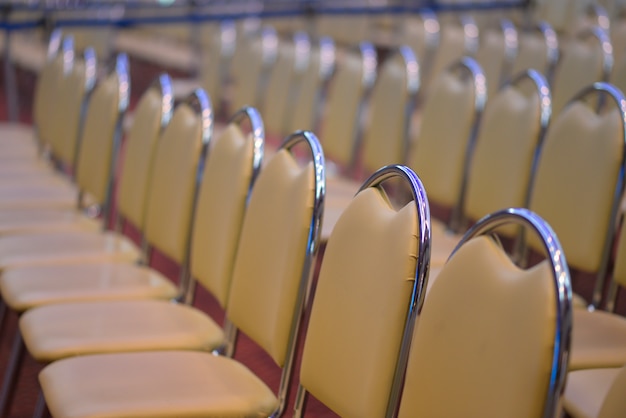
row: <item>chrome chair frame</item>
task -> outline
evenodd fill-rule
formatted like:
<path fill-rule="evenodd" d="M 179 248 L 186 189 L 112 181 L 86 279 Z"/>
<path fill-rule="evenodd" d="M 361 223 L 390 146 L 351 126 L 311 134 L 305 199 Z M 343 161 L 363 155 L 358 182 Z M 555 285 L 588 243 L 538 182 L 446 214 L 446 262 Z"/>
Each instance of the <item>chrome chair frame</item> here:
<path fill-rule="evenodd" d="M 550 24 L 544 21 L 541 21 L 534 25 L 529 29 L 520 31 L 518 35 L 519 40 L 519 34 L 538 32 L 545 41 L 546 49 L 546 59 L 547 67 L 543 69 L 535 69 L 543 73 L 543 74 L 550 84 L 553 80 L 554 70 L 560 57 L 558 38 L 556 33 Z"/>
<path fill-rule="evenodd" d="M 358 106 L 354 123 L 355 128 L 352 143 L 351 161 L 349 163 L 348 172 L 354 174 L 356 169 L 358 154 L 362 141 L 364 130 L 363 122 L 365 113 L 369 103 L 369 97 L 377 76 L 378 59 L 376 51 L 372 43 L 364 41 L 359 44 L 358 49 L 362 58 L 363 70 L 361 79 L 361 83 L 363 90 Z"/>
<path fill-rule="evenodd" d="M 478 133 L 481 117 L 487 101 L 486 78 L 480 65 L 471 57 L 463 57 L 462 59 L 448 67 L 447 71 L 460 71 L 472 78 L 474 87 L 474 118 L 472 123 L 472 127 L 466 148 L 462 171 L 462 177 L 460 189 L 456 204 L 452 209 L 452 213 L 449 223 L 449 228 L 454 232 L 458 232 L 464 223 L 464 212 L 465 198 L 467 186 L 467 179 Z"/>
<path fill-rule="evenodd" d="M 432 62 L 440 42 L 440 24 L 438 19 L 436 13 L 429 9 L 423 9 L 418 15 L 423 23 L 425 37 L 424 42 L 425 48 L 424 57 L 421 57 L 423 62 L 421 64 L 421 71 L 423 79 L 428 79 L 432 65 Z M 409 15 L 405 15 L 405 20 L 404 25 L 407 25 L 406 19 Z"/>
<path fill-rule="evenodd" d="M 430 209 L 425 189 L 421 181 L 414 171 L 403 165 L 390 165 L 381 168 L 371 175 L 360 187 L 359 192 L 371 187 L 382 187 L 382 183 L 390 179 L 399 178 L 407 184 L 417 209 L 417 224 L 419 228 L 419 240 L 417 250 L 416 268 L 414 274 L 414 283 L 407 316 L 405 322 L 402 340 L 395 370 L 386 413 L 386 418 L 395 416 L 401 393 L 413 330 L 420 314 L 424 300 L 428 279 L 431 245 Z M 303 416 L 306 405 L 308 393 L 302 385 L 298 385 L 294 409 L 294 417 L 299 418 Z"/>
<path fill-rule="evenodd" d="M 297 131 L 286 138 L 279 149 L 291 150 L 299 144 L 305 143 L 310 151 L 315 173 L 315 196 L 312 215 L 306 249 L 305 260 L 302 271 L 296 302 L 296 307 L 289 333 L 288 348 L 285 363 L 282 370 L 278 393 L 279 406 L 271 415 L 271 417 L 281 417 L 287 403 L 296 352 L 298 335 L 301 323 L 301 319 L 306 303 L 306 297 L 310 292 L 316 255 L 319 250 L 321 227 L 326 188 L 325 169 L 325 161 L 322 148 L 317 138 L 311 131 Z"/>
<path fill-rule="evenodd" d="M 315 105 L 313 109 L 313 126 L 317 132 L 321 124 L 323 106 L 326 100 L 329 84 L 335 72 L 337 62 L 336 59 L 336 49 L 335 44 L 332 38 L 325 36 L 318 40 L 319 46 L 320 62 L 319 77 L 321 82 L 321 86 L 315 99 Z"/>
<path fill-rule="evenodd" d="M 281 128 L 283 132 L 288 132 L 289 122 L 293 114 L 296 99 L 299 95 L 300 87 L 300 80 L 310 64 L 311 56 L 311 45 L 309 37 L 307 33 L 303 31 L 299 31 L 293 34 L 292 40 L 294 48 L 294 57 L 292 78 L 287 95 L 287 114 L 283 119 Z"/>
<path fill-rule="evenodd" d="M 516 27 L 509 19 L 501 18 L 494 27 L 487 28 L 488 31 L 494 30 L 499 31 L 504 42 L 504 52 L 502 64 L 496 85 L 499 87 L 503 85 L 505 81 L 509 78 L 513 63 L 519 49 L 518 34 Z"/>
<path fill-rule="evenodd" d="M 259 76 L 259 80 L 255 94 L 254 102 L 253 106 L 259 106 L 259 102 L 265 91 L 269 78 L 271 68 L 276 62 L 278 54 L 278 47 L 279 41 L 278 36 L 274 28 L 266 25 L 261 31 L 260 35 L 261 37 L 262 59 L 261 73 Z"/>
<path fill-rule="evenodd" d="M 572 298 L 571 279 L 565 255 L 556 235 L 552 228 L 536 214 L 528 209 L 520 208 L 512 208 L 499 211 L 486 216 L 469 229 L 450 256 L 451 258 L 463 244 L 475 237 L 488 234 L 498 227 L 512 222 L 519 225 L 530 229 L 541 238 L 554 275 L 556 315 L 556 323 L 554 341 L 554 348 L 552 354 L 552 369 L 546 402 L 542 416 L 544 418 L 551 418 L 559 416 L 561 407 L 560 398 L 564 390 L 570 349 L 572 326 Z"/>

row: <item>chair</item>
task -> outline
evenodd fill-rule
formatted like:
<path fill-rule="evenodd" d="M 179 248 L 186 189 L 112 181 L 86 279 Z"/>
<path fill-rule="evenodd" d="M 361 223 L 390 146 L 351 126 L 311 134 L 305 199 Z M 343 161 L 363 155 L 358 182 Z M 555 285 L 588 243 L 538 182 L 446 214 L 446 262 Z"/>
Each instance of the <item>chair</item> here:
<path fill-rule="evenodd" d="M 531 186 L 529 208 L 549 222 L 557 233 L 567 256 L 570 268 L 594 274 L 596 278 L 592 297 L 590 302 L 593 307 L 600 306 L 612 246 L 616 233 L 616 226 L 620 202 L 624 189 L 625 116 L 623 107 L 624 95 L 609 84 L 600 82 L 589 86 L 580 91 L 558 115 L 553 114 L 552 123 L 547 131 Z M 527 243 L 531 249 L 539 249 L 541 244 L 531 238 Z M 585 190 L 585 199 L 580 198 L 580 190 Z M 598 102 L 603 106 L 598 109 Z"/>
<path fill-rule="evenodd" d="M 610 41 L 606 32 L 597 26 L 578 33 L 566 46 L 555 70 L 552 86 L 553 96 L 553 114 L 558 115 L 571 98 L 583 87 L 598 81 L 607 81 L 609 77 L 613 63 L 612 48 Z"/>
<path fill-rule="evenodd" d="M 264 94 L 260 98 L 260 108 L 263 113 L 266 129 L 270 136 L 282 138 L 292 131 L 287 131 L 292 112 L 300 104 L 294 100 L 301 83 L 303 74 L 307 71 L 311 57 L 311 47 L 309 38 L 306 32 L 296 32 L 290 40 L 281 40 L 277 59 L 268 76 L 267 83 Z"/>
<path fill-rule="evenodd" d="M 461 204 L 460 230 L 465 230 L 466 225 L 500 209 L 510 207 L 528 207 L 529 192 L 536 163 L 551 114 L 549 87 L 544 77 L 536 70 L 527 70 L 517 75 L 492 96 L 487 103 L 479 128 L 471 163 L 467 173 L 465 197 Z M 462 238 L 462 234 L 446 232 L 435 228 L 433 235 L 433 247 L 431 257 L 430 285 L 434 284 L 437 273 Z M 519 229 L 500 229 L 502 235 L 514 238 Z"/>
<path fill-rule="evenodd" d="M 332 176 L 327 179 L 328 190 L 326 204 L 327 221 L 322 230 L 322 239 L 327 240 L 339 215 L 351 201 L 360 186 L 356 178 L 360 178 L 375 171 L 377 167 L 402 163 L 409 149 L 409 128 L 420 85 L 420 67 L 411 49 L 407 46 L 402 46 L 392 51 L 381 67 L 376 81 L 368 98 L 367 118 L 363 123 L 362 134 L 357 137 L 353 152 L 355 154 L 351 178 L 344 176 Z"/>
<path fill-rule="evenodd" d="M 342 171 L 351 172 L 355 165 L 355 148 L 361 131 L 360 124 L 363 114 L 366 100 L 376 78 L 377 58 L 373 45 L 367 42 L 362 42 L 356 50 L 346 50 L 338 61 L 337 67 L 330 86 L 320 128 L 322 142 L 331 164 L 331 171 Z"/>
<path fill-rule="evenodd" d="M 398 417 L 550 417 L 559 416 L 561 399 L 566 374 L 572 319 L 570 274 L 557 236 L 541 218 L 526 209 L 507 209 L 487 216 L 468 231 L 442 270 L 427 296 L 413 334 Z M 526 270 L 517 267 L 495 240 L 486 235 L 497 227 L 511 223 L 524 226 L 540 238 L 547 259 Z"/>
<path fill-rule="evenodd" d="M 617 238 L 617 248 L 615 258 L 615 265 L 610 282 L 605 311 L 597 309 L 592 311 L 581 309 L 574 309 L 574 328 L 570 361 L 570 370 L 622 367 L 626 362 L 626 319 L 615 313 L 615 306 L 618 290 L 624 287 L 626 280 L 626 246 L 622 240 L 626 235 L 626 227 L 623 223 Z"/>
<path fill-rule="evenodd" d="M 404 16 L 403 33 L 400 43 L 408 45 L 414 52 L 418 61 L 421 65 L 422 76 L 424 77 L 429 73 L 428 68 L 431 64 L 438 47 L 440 40 L 440 25 L 436 14 L 430 10 L 426 9 L 419 13 L 413 14 L 408 14 Z"/>
<path fill-rule="evenodd" d="M 37 186 L 17 188 L 9 193 L 2 193 L 4 207 L 34 207 L 45 204 L 52 208 L 65 208 L 72 209 L 86 201 L 100 203 L 105 215 L 104 225 L 109 225 L 113 178 L 112 173 L 120 140 L 121 119 L 120 115 L 127 106 L 129 93 L 127 59 L 125 55 L 119 55 L 116 64 L 116 69 L 96 87 L 90 101 L 82 136 L 76 172 L 76 186 L 56 187 Z M 64 263 L 75 261 L 119 260 L 134 261 L 140 259 L 140 251 L 129 239 L 109 232 L 100 233 L 89 230 L 51 233 L 29 234 L 5 236 L 0 238 L 0 269 L 10 266 Z"/>
<path fill-rule="evenodd" d="M 228 297 L 227 316 L 234 326 L 247 334 L 283 369 L 278 396 L 239 362 L 228 357 L 194 351 L 167 351 L 90 355 L 61 360 L 46 367 L 39 377 L 45 399 L 52 415 L 61 416 L 70 411 L 79 411 L 82 416 L 105 414 L 112 416 L 180 416 L 184 413 L 199 416 L 279 416 L 285 407 L 305 295 L 310 284 L 321 219 L 324 190 L 324 160 L 321 148 L 314 135 L 308 132 L 299 132 L 288 137 L 280 151 L 266 164 L 256 180 L 245 214 Z M 291 153 L 299 146 L 309 147 L 312 161 L 301 167 Z M 95 371 L 98 379 L 88 379 Z"/>
<path fill-rule="evenodd" d="M 325 104 L 329 85 L 335 70 L 336 62 L 336 50 L 334 41 L 328 37 L 321 37 L 318 42 L 311 45 L 310 61 L 306 71 L 302 74 L 298 89 L 294 91 L 293 103 L 296 103 L 290 111 L 290 116 L 287 120 L 287 132 L 294 132 L 297 130 L 304 130 L 317 131 L 320 124 L 321 111 Z"/>
<path fill-rule="evenodd" d="M 478 40 L 479 38 L 478 27 L 472 18 L 468 15 L 450 16 L 446 21 L 440 22 L 440 28 L 439 43 L 432 64 L 424 78 L 424 84 L 429 90 L 432 83 L 436 81 L 440 74 L 446 70 L 452 64 L 465 56 L 474 56 L 478 49 L 479 44 Z"/>
<path fill-rule="evenodd" d="M 548 81 L 552 81 L 553 72 L 559 58 L 559 48 L 557 35 L 553 28 L 546 22 L 540 22 L 526 30 L 521 30 L 518 34 L 518 53 L 512 65 L 511 74 L 516 74 L 529 69 L 534 69 L 541 73 Z"/>
<path fill-rule="evenodd" d="M 121 134 L 121 119 L 128 105 L 129 98 L 128 63 L 126 55 L 119 55 L 109 74 L 95 88 L 89 99 L 89 105 L 85 115 L 80 135 L 80 148 L 75 167 L 75 184 L 56 183 L 53 188 L 51 184 L 13 185 L 3 185 L 0 189 L 0 209 L 30 208 L 34 207 L 73 208 L 77 205 L 90 205 L 89 201 L 107 206 L 112 184 L 111 172 L 115 162 Z"/>
<path fill-rule="evenodd" d="M 622 367 L 580 370 L 568 373 L 563 403 L 568 415 L 573 418 L 619 418 L 624 416 L 626 409 L 625 399 L 623 395 L 626 384 L 626 366 Z"/>
<path fill-rule="evenodd" d="M 513 23 L 506 19 L 501 19 L 497 25 L 488 26 L 481 31 L 480 43 L 475 57 L 477 61 L 483 69 L 487 80 L 487 92 L 490 94 L 498 91 L 503 82 L 509 79 L 512 65 L 516 57 L 518 48 L 518 38 L 517 31 Z"/>
<path fill-rule="evenodd" d="M 409 166 L 417 172 L 429 191 L 430 203 L 453 209 L 447 224 L 453 232 L 460 227 L 463 201 L 465 193 L 468 172 L 476 138 L 479 120 L 486 102 L 486 80 L 481 68 L 473 58 L 466 57 L 453 64 L 437 78 L 431 87 L 428 98 L 423 106 L 422 125 L 416 138 L 412 138 L 410 151 L 408 156 Z M 443 231 L 443 223 L 436 227 L 433 221 L 433 229 Z"/>
<path fill-rule="evenodd" d="M 231 274 L 247 197 L 262 161 L 263 136 L 263 123 L 255 109 L 247 108 L 236 113 L 228 128 L 212 147 L 204 169 L 195 212 L 189 255 L 177 260 L 190 275 L 181 277 L 178 295 L 165 292 L 155 293 L 157 286 L 146 282 L 166 279 L 147 269 L 136 266 L 98 265 L 82 277 L 70 276 L 80 289 L 80 293 L 73 290 L 67 278 L 61 277 L 55 286 L 47 284 L 55 278 L 31 275 L 29 282 L 17 281 L 15 275 L 3 281 L 0 287 L 9 291 L 10 301 L 19 301 L 17 308 L 29 309 L 20 319 L 20 330 L 27 350 L 38 361 L 48 362 L 79 354 L 174 349 L 197 350 L 213 349 L 223 345 L 226 338 L 216 323 L 189 306 L 170 302 L 175 297 L 189 305 L 194 301 L 195 278 L 215 295 L 222 305 L 226 305 Z M 108 280 L 120 283 L 107 289 L 99 289 L 89 277 L 107 275 Z M 251 134 L 246 138 L 239 125 L 250 120 Z M 23 305 L 30 297 L 30 305 Z"/>
<path fill-rule="evenodd" d="M 270 27 L 264 27 L 260 33 L 250 35 L 250 39 L 243 40 L 237 44 L 231 64 L 231 72 L 233 88 L 230 104 L 230 109 L 238 109 L 247 106 L 259 106 L 259 102 L 264 95 L 270 69 L 274 66 L 278 53 L 278 40 L 276 32 Z"/>
<path fill-rule="evenodd" d="M 312 306 L 301 363 L 301 370 L 294 417 L 305 416 L 305 402 L 309 393 L 340 416 L 376 417 L 393 416 L 408 352 L 406 343 L 419 316 L 428 275 L 430 236 L 428 203 L 425 190 L 416 174 L 404 166 L 386 166 L 367 179 L 354 199 L 342 214 L 328 241 Z M 383 187 L 389 180 L 396 180 L 411 191 L 410 202 L 394 206 Z"/>

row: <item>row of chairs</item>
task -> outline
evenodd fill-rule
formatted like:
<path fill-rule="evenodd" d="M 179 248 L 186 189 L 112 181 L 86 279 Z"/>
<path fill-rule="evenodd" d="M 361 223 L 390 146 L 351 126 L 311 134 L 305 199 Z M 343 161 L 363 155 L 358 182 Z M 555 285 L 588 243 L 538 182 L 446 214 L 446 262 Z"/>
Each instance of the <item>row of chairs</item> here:
<path fill-rule="evenodd" d="M 212 111 L 208 97 L 200 90 L 174 108 L 168 76 L 163 76 L 140 100 L 127 138 L 123 168 L 119 182 L 118 209 L 125 218 L 126 199 L 139 204 L 139 223 L 146 243 L 162 251 L 191 270 L 180 282 L 179 301 L 191 302 L 192 277 L 210 289 L 225 306 L 228 318 L 223 331 L 207 317 L 182 304 L 170 304 L 171 290 L 156 295 L 158 274 L 135 264 L 117 260 L 107 245 L 85 258 L 76 244 L 108 234 L 93 231 L 8 234 L 0 239 L 0 247 L 22 240 L 20 252 L 34 262 L 4 261 L 0 285 L 5 304 L 22 314 L 14 355 L 22 351 L 22 340 L 35 359 L 54 362 L 40 373 L 43 394 L 53 416 L 150 416 L 279 414 L 286 399 L 301 314 L 310 284 L 322 220 L 325 185 L 324 155 L 313 133 L 293 133 L 261 170 L 264 131 L 260 115 L 251 107 L 238 112 L 218 138 L 212 139 Z M 430 243 L 430 216 L 427 195 L 418 177 L 407 167 L 389 166 L 371 176 L 337 223 L 325 250 L 303 353 L 296 417 L 302 415 L 307 391 L 338 413 L 347 416 L 395 415 L 414 416 L 421 410 L 427 414 L 483 416 L 552 416 L 558 411 L 567 357 L 571 317 L 569 278 L 558 240 L 542 220 L 528 211 L 511 209 L 492 215 L 470 231 L 426 298 Z M 87 146 L 91 115 L 102 110 L 102 102 L 128 88 L 124 56 L 119 56 L 114 73 L 95 87 L 89 98 L 78 151 L 77 182 L 84 193 L 103 175 L 87 174 L 80 167 L 107 147 L 114 150 L 115 129 L 109 129 L 95 152 Z M 550 260 L 526 272 L 515 267 L 495 240 L 485 237 L 471 239 L 513 219 L 539 234 Z M 238 362 L 206 352 L 215 349 L 231 354 L 238 328 L 255 340 L 285 371 L 278 398 Z M 484 350 L 484 341 L 509 328 L 511 319 L 527 315 L 532 300 L 532 324 Z M 410 203 L 393 206 L 394 194 L 381 186 L 392 178 L 400 178 L 410 190 Z M 518 363 L 519 373 L 509 373 L 508 348 L 538 354 Z M 441 379 L 440 368 L 455 357 L 466 378 Z M 482 297 L 458 299 L 458 287 L 489 289 Z M 125 183 L 140 178 L 148 181 L 142 203 L 137 198 L 142 186 L 129 190 Z M 309 162 L 301 166 L 292 154 L 300 144 L 308 148 Z M 508 402 L 493 402 L 492 394 L 505 388 Z M 470 403 L 441 402 L 451 394 L 466 397 Z M 467 383 L 480 367 L 481 381 L 490 387 Z M 488 327 L 483 319 L 497 309 L 499 320 Z M 119 126 L 119 115 L 97 126 Z M 502 384 L 502 373 L 516 377 L 510 386 Z M 23 189 L 38 192 L 44 186 L 25 183 Z M 498 287 L 504 287 L 507 296 L 493 297 Z M 52 254 L 62 246 L 68 257 Z M 521 286 L 529 298 L 518 298 Z M 475 362 L 478 349 L 485 362 Z M 457 321 L 460 309 L 466 322 Z M 6 149 L 18 146 L 7 140 Z M 442 321 L 449 325 L 441 332 Z"/>

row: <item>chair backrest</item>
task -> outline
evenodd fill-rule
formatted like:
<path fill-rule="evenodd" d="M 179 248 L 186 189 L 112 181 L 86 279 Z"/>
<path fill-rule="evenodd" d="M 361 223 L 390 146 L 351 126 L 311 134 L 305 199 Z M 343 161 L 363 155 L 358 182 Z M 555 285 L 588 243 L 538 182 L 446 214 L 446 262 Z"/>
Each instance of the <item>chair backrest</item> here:
<path fill-rule="evenodd" d="M 236 256 L 226 314 L 229 321 L 253 340 L 283 369 L 278 397 L 280 401 L 279 411 L 284 408 L 291 375 L 299 326 L 306 293 L 310 284 L 314 259 L 318 246 L 325 188 L 324 159 L 322 149 L 314 135 L 309 132 L 297 132 L 287 138 L 277 153 L 264 166 L 255 183 L 244 218 L 238 250 Z M 308 146 L 312 160 L 304 165 L 299 164 L 293 153 L 295 147 Z"/>
<path fill-rule="evenodd" d="M 272 27 L 264 27 L 262 31 L 246 41 L 238 42 L 232 64 L 231 72 L 233 81 L 232 108 L 237 109 L 247 106 L 258 106 L 258 102 L 263 96 L 265 86 L 269 71 L 275 63 L 278 51 L 278 38 L 276 33 Z"/>
<path fill-rule="evenodd" d="M 427 81 L 428 85 L 436 81 L 439 75 L 455 62 L 465 56 L 473 56 L 477 51 L 479 38 L 478 27 L 470 15 L 459 15 L 457 16 L 449 16 L 447 20 L 441 23 L 440 30 L 439 44 L 433 60 L 432 66 L 429 70 Z"/>
<path fill-rule="evenodd" d="M 613 63 L 612 48 L 609 38 L 605 31 L 598 27 L 585 29 L 568 42 L 563 52 L 555 71 L 552 85 L 553 97 L 553 114 L 558 115 L 572 97 L 585 86 L 598 81 L 607 81 L 609 77 Z"/>
<path fill-rule="evenodd" d="M 602 296 L 603 284 L 610 256 L 610 250 L 616 231 L 616 222 L 619 204 L 624 188 L 625 119 L 624 95 L 608 83 L 595 83 L 583 90 L 567 105 L 559 115 L 554 115 L 544 141 L 531 188 L 529 207 L 550 223 L 559 236 L 571 267 L 588 272 L 596 273 L 596 284 L 592 304 L 597 307 Z M 541 245 L 535 240 L 529 239 L 530 248 L 536 248 Z M 604 105 L 597 111 L 598 100 Z M 581 190 L 585 197 L 581 200 Z"/>
<path fill-rule="evenodd" d="M 65 167 L 75 167 L 78 155 L 79 144 L 79 138 L 85 115 L 88 98 L 96 82 L 97 73 L 95 52 L 88 47 L 82 54 L 82 59 L 76 56 L 72 68 L 68 74 L 59 81 L 59 96 L 54 106 L 59 108 L 55 111 L 51 108 L 52 113 L 57 113 L 57 119 L 52 134 L 49 138 L 49 146 L 51 154 L 57 163 Z"/>
<path fill-rule="evenodd" d="M 96 85 L 88 100 L 87 107 L 79 139 L 79 146 L 76 165 L 76 180 L 82 195 L 87 195 L 96 202 L 103 206 L 106 220 L 105 225 L 110 221 L 114 170 L 121 140 L 123 116 L 128 106 L 130 93 L 130 80 L 128 64 L 128 57 L 124 54 L 119 54 L 116 58 L 112 71 Z"/>
<path fill-rule="evenodd" d="M 124 154 L 117 189 L 117 196 L 116 227 L 120 229 L 122 219 L 131 223 L 140 230 L 144 230 L 147 207 L 147 197 L 153 166 L 156 147 L 161 132 L 171 119 L 174 108 L 171 80 L 167 74 L 162 74 L 155 80 L 143 94 L 135 107 L 133 123 L 126 135 L 124 143 Z"/>
<path fill-rule="evenodd" d="M 464 237 L 439 274 L 427 296 L 413 336 L 398 417 L 428 416 L 433 417 L 559 417 L 559 399 L 564 388 L 572 326 L 571 285 L 569 271 L 557 236 L 541 218 L 526 209 L 510 209 L 495 213 L 478 222 Z M 546 260 L 526 270 L 518 268 L 494 239 L 484 235 L 497 227 L 511 222 L 523 225 L 540 237 Z"/>
<path fill-rule="evenodd" d="M 302 74 L 307 70 L 310 60 L 310 41 L 306 32 L 296 32 L 291 40 L 281 40 L 277 60 L 270 72 L 265 92 L 261 98 L 261 107 L 267 132 L 281 138 L 287 135 L 287 123 L 290 118 L 292 109 L 299 104 L 293 101 L 294 91 L 298 89 Z"/>
<path fill-rule="evenodd" d="M 235 257 L 238 246 L 246 205 L 254 182 L 259 172 L 263 158 L 264 138 L 264 128 L 262 118 L 255 108 L 243 108 L 236 113 L 220 136 L 212 140 L 212 148 L 205 164 L 194 215 L 190 254 L 190 274 L 201 285 L 212 293 L 223 309 L 227 305 Z M 245 123 L 249 125 L 248 134 L 244 133 Z M 190 286 L 189 291 L 196 286 Z M 190 294 L 186 299 L 192 299 Z"/>
<path fill-rule="evenodd" d="M 472 58 L 466 57 L 451 66 L 439 76 L 430 89 L 428 97 L 422 108 L 422 124 L 416 139 L 412 139 L 411 150 L 409 154 L 409 166 L 417 172 L 428 189 L 429 200 L 443 206 L 453 209 L 452 217 L 448 223 L 452 229 L 458 229 L 461 215 L 461 205 L 464 200 L 465 186 L 479 119 L 486 102 L 486 81 L 481 68 Z"/>
<path fill-rule="evenodd" d="M 516 74 L 529 69 L 534 69 L 538 71 L 547 78 L 548 81 L 551 81 L 553 71 L 559 58 L 559 47 L 557 34 L 547 22 L 540 22 L 526 30 L 523 30 L 518 33 L 518 53 L 512 65 L 511 74 Z"/>
<path fill-rule="evenodd" d="M 487 92 L 490 94 L 497 92 L 503 82 L 507 80 L 510 75 L 510 71 L 517 54 L 518 44 L 517 30 L 512 22 L 506 19 L 500 19 L 497 25 L 490 25 L 481 30 L 480 43 L 476 55 L 476 59 L 483 69 L 487 80 Z"/>
<path fill-rule="evenodd" d="M 300 380 L 295 417 L 303 416 L 305 393 L 310 393 L 340 416 L 377 417 L 388 416 L 395 411 L 408 351 L 402 352 L 402 347 L 408 344 L 422 302 L 428 274 L 430 243 L 430 216 L 426 193 L 419 179 L 412 170 L 402 166 L 387 166 L 374 173 L 364 184 L 340 217 L 327 243 L 312 307 L 301 364 Z M 392 178 L 401 180 L 401 185 L 411 190 L 411 201 L 395 209 L 382 186 L 385 181 Z"/>
<path fill-rule="evenodd" d="M 614 312 L 616 307 L 618 293 L 620 289 L 626 288 L 626 222 L 622 222 L 618 235 L 616 237 L 616 244 L 614 266 L 605 305 L 606 310 L 610 312 Z"/>
<path fill-rule="evenodd" d="M 348 50 L 341 56 L 334 76 L 330 86 L 321 126 L 321 136 L 325 151 L 331 161 L 341 167 L 349 169 L 353 167 L 356 146 L 360 132 L 360 124 L 365 101 L 376 77 L 377 63 L 376 52 L 372 44 L 363 41 L 359 46 L 358 51 Z"/>
<path fill-rule="evenodd" d="M 334 41 L 328 37 L 322 37 L 317 42 L 312 45 L 309 63 L 306 71 L 302 74 L 298 88 L 294 91 L 294 95 L 290 115 L 287 119 L 287 125 L 286 129 L 289 133 L 298 130 L 307 130 L 316 131 L 319 125 L 323 107 L 325 103 L 327 88 L 335 69 L 336 59 L 336 53 Z"/>
<path fill-rule="evenodd" d="M 428 73 L 428 69 L 437 50 L 439 44 L 440 32 L 440 25 L 436 14 L 430 10 L 427 9 L 415 14 L 408 14 L 404 15 L 403 28 L 402 43 L 411 47 L 415 54 L 418 61 L 421 65 L 420 70 L 424 78 Z"/>
<path fill-rule="evenodd" d="M 468 176 L 466 197 L 462 211 L 465 218 L 477 220 L 497 210 L 509 207 L 528 207 L 528 193 L 535 162 L 551 116 L 550 95 L 548 84 L 544 77 L 536 70 L 528 70 L 516 76 L 493 95 L 489 99 L 483 114 Z"/>
<path fill-rule="evenodd" d="M 223 87 L 227 82 L 228 69 L 235 50 L 237 34 L 235 23 L 229 20 L 224 20 L 207 29 L 207 24 L 201 26 L 200 31 L 200 41 L 202 49 L 200 60 L 200 66 L 199 70 L 202 86 L 211 98 L 214 106 L 217 109 L 221 108 L 223 96 Z"/>
<path fill-rule="evenodd" d="M 379 167 L 392 164 L 399 164 L 405 161 L 409 143 L 409 127 L 420 85 L 420 71 L 419 64 L 411 48 L 405 45 L 400 47 L 389 56 L 380 68 L 369 98 L 368 115 L 363 131 L 362 146 L 362 167 L 368 174 L 373 172 Z"/>
<path fill-rule="evenodd" d="M 188 273 L 186 270 L 192 218 L 198 184 L 201 178 L 199 171 L 212 134 L 213 122 L 213 113 L 210 100 L 203 89 L 197 89 L 177 106 L 168 125 L 164 129 L 157 143 L 147 197 L 144 237 L 148 245 L 156 249 L 184 267 L 181 273 L 186 281 Z"/>
<path fill-rule="evenodd" d="M 47 59 L 47 60 L 40 73 L 35 86 L 33 109 L 33 118 L 41 147 L 48 147 L 50 140 L 59 129 L 59 125 L 57 116 L 62 109 L 56 103 L 63 93 L 60 87 L 63 79 L 72 69 L 74 62 L 74 53 L 73 38 L 69 36 L 61 38 L 61 34 L 60 29 L 52 32 Z"/>

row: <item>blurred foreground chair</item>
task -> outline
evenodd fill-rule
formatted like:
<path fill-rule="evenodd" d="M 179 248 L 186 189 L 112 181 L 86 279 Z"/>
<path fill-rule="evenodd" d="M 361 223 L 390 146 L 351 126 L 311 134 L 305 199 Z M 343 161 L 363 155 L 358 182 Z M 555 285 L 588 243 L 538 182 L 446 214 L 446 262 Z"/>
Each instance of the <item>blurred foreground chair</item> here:
<path fill-rule="evenodd" d="M 560 416 L 560 403 L 565 381 L 572 322 L 571 285 L 567 264 L 557 236 L 541 218 L 526 209 L 507 209 L 487 216 L 469 230 L 442 270 L 427 296 L 413 335 L 398 417 L 553 417 Z M 486 235 L 497 227 L 511 223 L 524 226 L 539 237 L 546 260 L 526 270 L 521 269 L 512 262 L 497 241 Z"/>
<path fill-rule="evenodd" d="M 167 351 L 90 355 L 61 360 L 46 367 L 39 377 L 44 396 L 53 417 L 77 413 L 82 416 L 167 416 L 178 417 L 182 414 L 201 416 L 279 416 L 285 407 L 293 365 L 298 332 L 306 296 L 310 285 L 314 257 L 317 251 L 325 185 L 323 153 L 314 135 L 308 132 L 298 132 L 287 138 L 279 152 L 266 164 L 256 180 L 244 218 L 231 284 L 226 313 L 233 326 L 245 333 L 264 350 L 283 371 L 278 395 L 274 394 L 263 382 L 240 363 L 227 357 L 196 351 Z M 292 153 L 304 146 L 312 160 L 301 165 Z"/>
<path fill-rule="evenodd" d="M 564 397 L 564 408 L 570 417 L 575 418 L 621 418 L 626 416 L 626 398 L 624 394 L 626 387 L 626 366 L 622 367 L 580 370 L 568 373 Z"/>
<path fill-rule="evenodd" d="M 393 416 L 397 405 L 412 330 L 421 309 L 428 275 L 430 241 L 429 208 L 425 190 L 414 172 L 404 166 L 388 166 L 379 170 L 370 177 L 342 214 L 327 243 L 315 294 L 303 352 L 299 385 L 294 416 L 306 416 L 305 405 L 308 392 L 340 416 L 370 417 Z M 410 201 L 394 205 L 384 187 L 393 180 L 405 189 L 410 189 Z"/>

